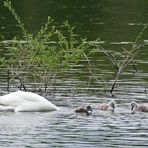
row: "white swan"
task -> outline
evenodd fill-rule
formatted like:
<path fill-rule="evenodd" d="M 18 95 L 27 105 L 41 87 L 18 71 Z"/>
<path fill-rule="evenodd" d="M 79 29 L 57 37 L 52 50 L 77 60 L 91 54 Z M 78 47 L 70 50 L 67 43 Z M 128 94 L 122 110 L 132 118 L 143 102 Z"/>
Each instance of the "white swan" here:
<path fill-rule="evenodd" d="M 37 111 L 47 111 L 58 110 L 58 107 L 57 107 L 53 104 L 43 97 L 37 94 L 29 92 L 17 91 L 4 95 L 5 96 L 0 96 L 0 111 L 11 111 L 18 112 Z"/>

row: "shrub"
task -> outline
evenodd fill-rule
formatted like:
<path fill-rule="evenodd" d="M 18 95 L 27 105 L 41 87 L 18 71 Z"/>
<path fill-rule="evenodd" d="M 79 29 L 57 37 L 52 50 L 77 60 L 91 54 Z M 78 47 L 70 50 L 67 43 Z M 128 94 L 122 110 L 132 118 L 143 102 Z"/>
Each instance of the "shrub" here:
<path fill-rule="evenodd" d="M 53 80 L 57 74 L 61 74 L 64 70 L 76 64 L 83 54 L 82 53 L 86 51 L 90 46 L 86 39 L 79 38 L 79 40 L 74 32 L 74 27 L 71 27 L 68 21 L 64 22 L 63 27 L 60 29 L 53 25 L 54 20 L 48 17 L 47 23 L 43 26 L 41 28 L 36 35 L 27 32 L 25 28 L 23 23 L 22 23 L 20 18 L 15 11 L 12 6 L 11 1 L 7 0 L 4 3 L 4 5 L 11 13 L 14 17 L 16 21 L 22 32 L 22 37 L 14 37 L 11 44 L 7 47 L 9 52 L 9 55 L 7 59 L 1 58 L 1 63 L 6 64 L 10 73 L 11 80 L 18 78 L 22 83 L 24 79 L 32 78 L 30 79 L 34 81 L 33 85 L 35 89 L 43 84 L 45 91 L 48 86 L 52 84 Z M 38 83 L 40 85 L 34 85 Z"/>

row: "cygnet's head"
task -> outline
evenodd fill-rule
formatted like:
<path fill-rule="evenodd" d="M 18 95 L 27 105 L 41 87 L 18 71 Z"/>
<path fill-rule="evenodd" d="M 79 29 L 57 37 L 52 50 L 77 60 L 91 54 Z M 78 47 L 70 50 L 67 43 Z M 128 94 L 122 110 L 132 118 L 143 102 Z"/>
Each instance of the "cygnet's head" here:
<path fill-rule="evenodd" d="M 87 113 L 92 113 L 93 111 L 91 106 L 89 105 L 87 105 L 86 108 Z"/>
<path fill-rule="evenodd" d="M 113 111 L 115 110 L 115 101 L 114 100 L 109 103 L 109 104 Z"/>
<path fill-rule="evenodd" d="M 138 104 L 134 101 L 133 101 L 130 103 L 131 107 L 132 112 L 133 111 L 137 108 Z"/>

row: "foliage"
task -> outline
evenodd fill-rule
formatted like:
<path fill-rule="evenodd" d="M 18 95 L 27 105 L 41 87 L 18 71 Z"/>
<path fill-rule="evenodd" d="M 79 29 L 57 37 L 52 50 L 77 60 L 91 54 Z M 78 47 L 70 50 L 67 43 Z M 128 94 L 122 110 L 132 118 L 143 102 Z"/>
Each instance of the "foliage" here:
<path fill-rule="evenodd" d="M 10 79 L 10 83 L 17 78 L 20 82 L 20 87 L 23 87 L 26 91 L 26 83 L 28 79 L 32 81 L 31 86 L 35 89 L 39 88 L 41 90 L 46 92 L 48 87 L 54 85 L 55 80 L 56 76 L 61 75 L 63 71 L 75 65 L 81 57 L 85 58 L 88 64 L 89 72 L 91 75 L 89 82 L 93 80 L 98 84 L 99 84 L 103 87 L 105 92 L 108 92 L 107 87 L 103 77 L 102 79 L 97 78 L 95 64 L 89 60 L 88 56 L 88 52 L 95 54 L 95 50 L 99 50 L 99 54 L 103 53 L 108 60 L 112 67 L 114 67 L 115 74 L 112 79 L 112 85 L 110 89 L 110 93 L 112 94 L 119 79 L 124 70 L 126 69 L 129 64 L 133 64 L 132 65 L 135 71 L 136 71 L 134 59 L 141 46 L 141 42 L 140 40 L 144 32 L 148 27 L 148 23 L 144 26 L 133 43 L 131 49 L 123 48 L 121 52 L 117 54 L 111 50 L 107 50 L 101 45 L 95 43 L 99 43 L 98 40 L 91 42 L 81 38 L 79 40 L 77 36 L 74 32 L 74 27 L 71 27 L 68 21 L 64 22 L 61 28 L 55 26 L 52 18 L 48 17 L 47 23 L 41 27 L 37 34 L 32 34 L 28 32 L 25 28 L 23 23 L 22 23 L 20 18 L 15 11 L 12 6 L 11 1 L 5 0 L 4 5 L 11 13 L 14 17 L 16 21 L 22 32 L 22 36 L 20 37 L 17 36 L 13 38 L 12 42 L 7 48 L 9 52 L 9 56 L 6 58 L 4 57 L 0 58 L 0 65 L 6 65 L 3 67 L 8 67 L 8 72 Z"/>
<path fill-rule="evenodd" d="M 1 59 L 1 63 L 6 64 L 11 74 L 11 80 L 16 77 L 22 80 L 27 77 L 29 77 L 34 80 L 35 83 L 43 83 L 45 90 L 49 84 L 50 86 L 51 84 L 51 77 L 53 78 L 62 71 L 76 64 L 78 60 L 89 47 L 89 42 L 86 42 L 86 39 L 77 39 L 73 27 L 72 28 L 68 22 L 69 21 L 64 22 L 63 27 L 59 29 L 55 26 L 53 24 L 54 20 L 49 17 L 48 18 L 47 23 L 43 26 L 41 28 L 38 32 L 38 33 L 34 35 L 30 33 L 25 29 L 24 25 L 12 6 L 11 1 L 7 0 L 4 3 L 4 5 L 11 13 L 14 17 L 16 21 L 22 32 L 22 37 L 14 37 L 12 41 L 12 43 L 8 48 L 9 53 L 9 57 L 7 60 Z"/>

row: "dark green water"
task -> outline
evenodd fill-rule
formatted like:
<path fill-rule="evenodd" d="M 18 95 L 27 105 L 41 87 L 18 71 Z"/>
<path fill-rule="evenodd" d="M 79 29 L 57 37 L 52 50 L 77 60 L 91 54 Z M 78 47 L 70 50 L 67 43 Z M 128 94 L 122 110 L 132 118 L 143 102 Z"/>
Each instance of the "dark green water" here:
<path fill-rule="evenodd" d="M 138 70 L 133 77 L 131 68 L 123 73 L 115 90 L 115 95 L 113 98 L 100 95 L 103 90 L 97 82 L 93 81 L 88 88 L 88 84 L 90 76 L 86 61 L 82 61 L 72 69 L 63 77 L 57 81 L 55 95 L 53 98 L 48 96 L 52 102 L 61 108 L 60 111 L 49 113 L 21 113 L 17 114 L 13 113 L 0 113 L 0 147 L 39 147 L 43 148 L 48 147 L 61 147 L 65 148 L 82 147 L 97 147 L 106 148 L 111 147 L 130 148 L 132 147 L 143 148 L 148 146 L 148 114 L 144 113 L 130 114 L 130 110 L 129 103 L 134 100 L 140 103 L 148 103 L 148 96 L 145 90 L 148 86 L 148 30 L 146 30 L 142 37 L 144 44 L 144 46 L 136 57 L 136 66 Z M 129 0 L 131 1 L 119 0 L 67 0 L 13 0 L 13 6 L 22 19 L 27 29 L 32 33 L 36 33 L 47 20 L 47 16 L 51 16 L 55 21 L 55 26 L 60 26 L 64 20 L 68 20 L 72 25 L 76 27 L 75 31 L 81 37 L 86 37 L 90 40 L 94 40 L 100 36 L 102 45 L 107 49 L 114 50 L 116 53 L 120 51 L 122 47 L 129 48 L 147 21 L 148 15 L 148 1 L 144 0 Z M 11 40 L 13 36 L 21 33 L 13 18 L 6 8 L 3 7 L 3 0 L 0 3 L 0 34 L 4 35 L 6 40 Z M 73 112 L 73 108 L 91 103 L 96 105 L 100 102 L 107 102 L 113 99 L 117 102 L 117 108 L 114 114 L 108 112 L 94 111 L 93 116 L 78 115 Z M 107 84 L 111 82 L 113 74 L 113 69 L 109 62 L 98 51 L 93 55 L 91 55 L 90 59 L 95 62 L 98 71 L 97 76 L 108 80 Z M 6 89 L 7 85 L 5 77 L 5 69 L 1 69 L 0 74 L 0 93 L 3 94 L 7 93 Z M 5 50 L 0 46 L 0 54 L 4 54 Z M 17 90 L 16 86 L 11 88 L 12 91 Z"/>

